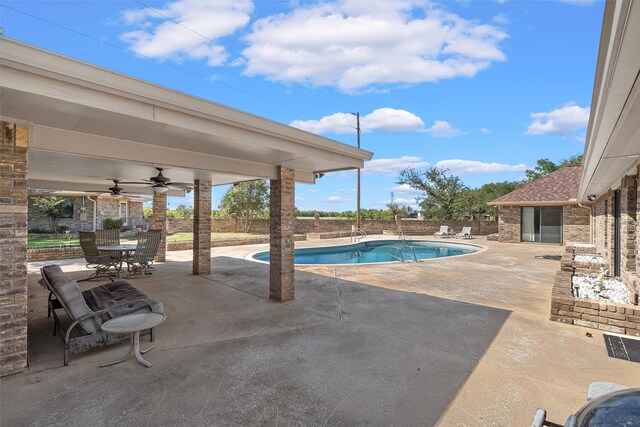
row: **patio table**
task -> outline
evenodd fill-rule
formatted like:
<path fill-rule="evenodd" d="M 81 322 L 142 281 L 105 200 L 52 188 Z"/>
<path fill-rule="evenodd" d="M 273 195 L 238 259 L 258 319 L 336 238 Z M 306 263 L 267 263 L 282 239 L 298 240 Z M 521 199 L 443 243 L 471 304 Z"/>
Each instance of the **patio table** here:
<path fill-rule="evenodd" d="M 153 312 L 138 313 L 121 316 L 109 320 L 102 324 L 102 329 L 107 332 L 112 333 L 131 333 L 131 344 L 128 352 L 121 358 L 115 361 L 107 363 L 101 365 L 101 367 L 109 366 L 123 362 L 133 352 L 138 362 L 146 367 L 152 367 L 151 363 L 143 359 L 141 355 L 146 353 L 155 347 L 153 345 L 145 350 L 140 350 L 140 332 L 146 329 L 152 328 L 163 322 L 167 318 L 163 313 Z"/>
<path fill-rule="evenodd" d="M 134 251 L 135 253 L 136 245 L 134 244 L 122 244 L 120 245 L 114 245 L 98 246 L 97 249 L 102 252 L 106 252 L 114 254 L 117 258 L 119 262 L 118 273 L 121 272 L 123 259 L 130 256 Z"/>

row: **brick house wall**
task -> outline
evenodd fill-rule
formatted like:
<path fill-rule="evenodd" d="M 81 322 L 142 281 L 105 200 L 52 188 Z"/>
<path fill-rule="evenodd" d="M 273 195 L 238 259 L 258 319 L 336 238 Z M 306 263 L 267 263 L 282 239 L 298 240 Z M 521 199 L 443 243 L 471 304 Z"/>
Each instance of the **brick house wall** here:
<path fill-rule="evenodd" d="M 583 208 L 577 205 L 563 205 L 563 224 L 562 228 L 563 236 L 563 240 L 562 244 L 573 243 L 589 243 L 591 240 L 590 230 L 591 212 L 590 208 Z M 522 206 L 499 206 L 498 226 L 499 242 L 516 243 L 521 242 L 521 212 Z"/>
<path fill-rule="evenodd" d="M 73 214 L 72 218 L 62 218 L 58 221 L 60 226 L 65 225 L 73 232 L 84 231 L 93 231 L 94 203 L 85 197 L 71 197 L 59 196 L 65 198 L 73 199 Z M 119 218 L 119 206 L 121 199 L 117 199 L 98 197 L 96 205 L 98 213 L 97 226 L 100 229 L 102 225 L 99 221 L 109 218 Z M 33 198 L 38 196 L 31 196 L 29 199 L 29 230 L 37 229 L 50 231 L 48 222 L 45 216 L 38 211 L 33 204 Z M 137 225 L 142 222 L 143 216 L 143 202 L 127 200 L 128 208 L 128 215 L 131 220 L 132 225 Z"/>
<path fill-rule="evenodd" d="M 499 242 L 516 243 L 521 242 L 521 206 L 499 206 L 498 226 Z"/>
<path fill-rule="evenodd" d="M 591 238 L 590 232 L 591 210 L 588 208 L 584 208 L 577 205 L 567 205 L 563 207 L 563 236 L 564 244 L 575 243 L 591 243 Z"/>

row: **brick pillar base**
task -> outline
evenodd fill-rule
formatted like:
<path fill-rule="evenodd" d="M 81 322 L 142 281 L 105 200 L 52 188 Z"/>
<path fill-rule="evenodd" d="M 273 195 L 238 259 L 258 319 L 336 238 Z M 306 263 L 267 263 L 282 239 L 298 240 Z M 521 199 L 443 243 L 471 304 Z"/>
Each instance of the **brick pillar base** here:
<path fill-rule="evenodd" d="M 282 302 L 294 299 L 294 224 L 295 172 L 279 166 L 278 172 L 279 178 L 270 180 L 270 298 Z"/>
<path fill-rule="evenodd" d="M 627 176 L 622 179 L 621 188 L 621 205 L 622 209 L 621 216 L 621 271 L 622 275 L 636 273 L 636 220 L 637 198 L 637 187 L 636 176 Z"/>
<path fill-rule="evenodd" d="M 29 133 L 28 128 L 8 122 L 0 122 L 0 147 L 2 160 L 0 164 L 0 376 L 23 371 L 27 366 L 27 264 L 26 260 L 27 246 L 28 201 L 27 194 L 27 156 L 29 141 Z"/>
<path fill-rule="evenodd" d="M 159 262 L 163 262 L 166 261 L 166 249 L 167 251 L 166 238 L 167 229 L 166 222 L 167 198 L 167 193 L 153 193 L 153 217 L 151 223 L 151 228 L 157 230 L 162 230 L 162 236 L 159 248 L 155 259 Z"/>
<path fill-rule="evenodd" d="M 193 228 L 194 232 L 193 251 L 193 274 L 209 274 L 211 271 L 211 212 L 212 203 L 211 186 L 211 181 L 195 180 L 194 197 L 194 221 Z"/>

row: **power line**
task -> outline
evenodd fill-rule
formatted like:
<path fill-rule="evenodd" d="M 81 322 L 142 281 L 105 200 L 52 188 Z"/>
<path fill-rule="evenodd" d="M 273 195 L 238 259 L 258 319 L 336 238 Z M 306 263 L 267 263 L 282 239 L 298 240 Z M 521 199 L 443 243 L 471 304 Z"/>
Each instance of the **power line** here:
<path fill-rule="evenodd" d="M 140 54 L 130 49 L 77 30 L 35 15 L 19 9 L 0 3 L 1 7 L 11 10 L 37 20 L 98 42 L 115 48 L 133 55 L 141 57 L 162 65 L 191 75 L 202 79 L 210 83 L 214 83 L 254 97 L 262 99 L 269 102 L 294 111 L 299 112 L 300 108 L 294 108 L 267 97 L 218 81 L 214 80 L 207 76 L 175 65 L 167 62 L 162 61 L 146 55 Z"/>

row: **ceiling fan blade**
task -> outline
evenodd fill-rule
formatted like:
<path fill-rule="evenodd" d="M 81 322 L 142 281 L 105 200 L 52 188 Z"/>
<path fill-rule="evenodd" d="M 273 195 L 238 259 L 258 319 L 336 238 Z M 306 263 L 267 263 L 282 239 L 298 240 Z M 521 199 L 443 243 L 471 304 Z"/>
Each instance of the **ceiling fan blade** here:
<path fill-rule="evenodd" d="M 193 190 L 194 186 L 193 184 L 187 183 L 175 183 L 173 182 L 169 184 L 166 184 L 167 186 L 184 190 L 189 191 Z"/>

